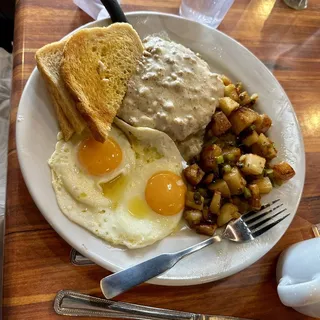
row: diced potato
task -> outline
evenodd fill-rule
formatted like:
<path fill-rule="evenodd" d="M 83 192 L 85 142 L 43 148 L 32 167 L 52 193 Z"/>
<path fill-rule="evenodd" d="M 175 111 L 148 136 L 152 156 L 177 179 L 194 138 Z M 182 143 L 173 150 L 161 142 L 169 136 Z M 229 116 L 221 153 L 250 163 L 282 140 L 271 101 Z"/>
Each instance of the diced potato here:
<path fill-rule="evenodd" d="M 184 175 L 188 183 L 189 183 L 192 185 L 197 185 L 202 179 L 205 174 L 203 170 L 195 163 L 194 163 L 183 170 Z"/>
<path fill-rule="evenodd" d="M 229 116 L 232 112 L 236 110 L 240 107 L 239 103 L 238 103 L 229 97 L 224 97 L 219 99 L 219 106 L 223 113 L 227 116 Z"/>
<path fill-rule="evenodd" d="M 210 182 L 211 184 L 214 178 L 214 174 L 212 173 L 207 174 L 204 178 L 203 177 L 202 183 L 206 185 L 210 184 Z"/>
<path fill-rule="evenodd" d="M 200 188 L 196 189 L 196 192 L 199 192 L 201 196 L 203 196 L 205 198 L 210 198 L 209 191 L 205 188 Z"/>
<path fill-rule="evenodd" d="M 238 135 L 245 129 L 249 127 L 253 122 L 257 120 L 258 114 L 254 111 L 246 107 L 243 107 L 233 112 L 229 118 L 230 123 L 231 122 L 232 126 L 232 130 Z"/>
<path fill-rule="evenodd" d="M 293 168 L 286 162 L 282 162 L 274 165 L 272 166 L 274 178 L 277 180 L 286 181 L 292 178 L 295 174 L 295 172 Z"/>
<path fill-rule="evenodd" d="M 222 150 L 221 149 L 218 145 L 214 144 L 213 145 L 209 145 L 203 148 L 201 153 L 200 156 L 200 165 L 202 169 L 206 172 L 213 171 L 217 166 L 216 157 L 220 156 L 222 154 Z"/>
<path fill-rule="evenodd" d="M 237 140 L 236 136 L 232 133 L 229 132 L 219 137 L 219 139 L 216 143 L 222 148 L 233 146 L 235 146 L 237 142 Z"/>
<path fill-rule="evenodd" d="M 195 229 L 197 233 L 202 234 L 209 236 L 213 236 L 216 229 L 217 229 L 217 225 L 215 224 L 209 224 L 211 225 L 205 224 L 201 224 L 197 226 L 196 227 Z"/>
<path fill-rule="evenodd" d="M 243 106 L 249 104 L 251 101 L 251 99 L 247 91 L 243 91 L 239 96 L 240 105 Z"/>
<path fill-rule="evenodd" d="M 236 163 L 239 159 L 241 156 L 241 152 L 240 148 L 232 147 L 227 148 L 223 149 L 222 154 L 224 158 L 224 161 L 230 163 Z"/>
<path fill-rule="evenodd" d="M 243 86 L 242 82 L 237 82 L 235 85 L 238 95 L 239 94 L 242 92 L 243 92 Z"/>
<path fill-rule="evenodd" d="M 251 198 L 248 199 L 250 205 L 252 209 L 257 211 L 261 209 L 261 197 L 258 185 L 256 184 L 250 184 L 248 187 L 251 193 Z"/>
<path fill-rule="evenodd" d="M 226 173 L 223 176 L 223 180 L 225 180 L 229 188 L 231 195 L 238 195 L 243 193 L 244 188 L 246 184 L 246 181 L 242 176 L 240 172 L 237 167 L 233 167 L 231 171 L 232 172 Z"/>
<path fill-rule="evenodd" d="M 257 143 L 259 136 L 255 130 L 254 130 L 242 140 L 242 143 L 248 147 L 249 147 L 254 144 Z"/>
<path fill-rule="evenodd" d="M 220 210 L 221 204 L 221 192 L 217 191 L 215 191 L 211 201 L 209 209 L 210 211 L 211 212 L 217 215 L 218 215 Z"/>
<path fill-rule="evenodd" d="M 184 218 L 187 222 L 190 227 L 193 227 L 199 224 L 201 224 L 200 223 L 202 219 L 202 212 L 199 210 L 190 209 L 186 209 L 183 214 Z"/>
<path fill-rule="evenodd" d="M 202 210 L 203 208 L 204 201 L 204 197 L 198 192 L 187 191 L 186 196 L 186 201 L 185 203 L 186 207 L 198 210 Z"/>
<path fill-rule="evenodd" d="M 258 147 L 258 154 L 270 160 L 276 157 L 277 155 L 277 151 L 274 146 L 270 139 L 266 137 L 263 133 L 261 133 L 256 144 Z"/>
<path fill-rule="evenodd" d="M 270 193 L 273 187 L 271 182 L 269 178 L 270 177 L 263 177 L 258 179 L 257 179 L 252 182 L 252 183 L 257 185 L 259 189 L 260 194 L 265 194 Z"/>
<path fill-rule="evenodd" d="M 236 219 L 240 217 L 240 215 L 238 211 L 238 207 L 236 205 L 229 203 L 227 203 L 223 205 L 220 211 L 220 215 L 218 216 L 217 223 L 218 227 L 220 227 L 226 224 L 232 220 L 232 219 Z"/>
<path fill-rule="evenodd" d="M 213 115 L 212 120 L 211 126 L 211 130 L 214 136 L 220 136 L 230 129 L 231 128 L 231 124 L 227 117 L 226 116 L 222 111 L 218 111 Z"/>
<path fill-rule="evenodd" d="M 204 220 L 208 222 L 213 222 L 213 218 L 215 218 L 211 212 L 210 212 L 208 207 L 206 206 L 205 205 L 202 211 L 202 215 Z"/>
<path fill-rule="evenodd" d="M 236 88 L 234 84 L 230 84 L 226 86 L 225 85 L 224 92 L 224 96 L 227 97 L 228 97 L 236 101 L 237 102 L 239 102 L 239 98 Z"/>
<path fill-rule="evenodd" d="M 272 124 L 272 120 L 271 119 L 268 115 L 264 114 L 260 115 L 259 115 L 257 119 L 254 123 L 255 127 L 255 129 L 259 134 L 261 133 L 265 133 L 268 131 Z"/>
<path fill-rule="evenodd" d="M 220 192 L 222 197 L 226 198 L 230 198 L 230 192 L 229 188 L 227 184 L 224 180 L 217 180 L 217 181 L 211 184 L 209 184 L 208 189 L 212 191 L 218 191 Z"/>
<path fill-rule="evenodd" d="M 227 76 L 223 75 L 221 75 L 220 78 L 224 84 L 226 86 L 232 83 L 232 82 Z"/>
<path fill-rule="evenodd" d="M 249 206 L 248 202 L 238 196 L 234 196 L 233 198 L 232 196 L 232 203 L 237 206 L 240 213 L 243 214 L 249 211 L 250 210 L 250 206 Z"/>
<path fill-rule="evenodd" d="M 262 174 L 264 167 L 265 167 L 266 159 L 254 154 L 246 154 L 241 156 L 239 160 L 242 165 L 241 167 L 241 171 L 245 174 L 252 175 L 258 175 Z"/>

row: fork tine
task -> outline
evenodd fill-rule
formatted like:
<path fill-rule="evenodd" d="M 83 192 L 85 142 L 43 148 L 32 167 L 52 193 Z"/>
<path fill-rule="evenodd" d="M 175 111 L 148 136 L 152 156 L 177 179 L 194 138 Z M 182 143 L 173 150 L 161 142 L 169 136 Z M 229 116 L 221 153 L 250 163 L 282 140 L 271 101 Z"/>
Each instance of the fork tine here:
<path fill-rule="evenodd" d="M 257 212 L 256 211 L 256 215 L 252 215 L 247 218 L 245 216 L 244 220 L 242 215 L 242 219 L 248 224 L 249 223 L 253 223 L 253 222 L 258 220 L 262 217 L 270 213 L 271 212 L 276 210 L 282 206 L 283 206 L 282 202 L 281 204 L 273 208 L 268 211 L 264 212 L 261 212 L 261 210 Z"/>
<path fill-rule="evenodd" d="M 256 214 L 258 212 L 256 211 L 251 211 L 242 215 L 242 219 L 247 219 Z M 271 206 L 281 200 L 279 199 L 277 199 L 265 205 L 263 205 L 259 211 L 260 212 L 266 208 Z"/>
<path fill-rule="evenodd" d="M 278 212 L 271 216 L 269 216 L 264 219 L 263 220 L 256 223 L 254 223 L 256 220 L 252 222 L 250 221 L 248 224 L 246 221 L 246 223 L 251 230 L 254 229 L 258 228 L 259 227 L 264 225 L 264 224 L 280 214 L 287 210 L 286 208 Z"/>
<path fill-rule="evenodd" d="M 283 217 L 272 223 L 257 231 L 251 234 L 255 238 L 263 234 L 267 231 L 269 230 L 282 221 L 290 215 L 291 214 L 288 214 Z"/>

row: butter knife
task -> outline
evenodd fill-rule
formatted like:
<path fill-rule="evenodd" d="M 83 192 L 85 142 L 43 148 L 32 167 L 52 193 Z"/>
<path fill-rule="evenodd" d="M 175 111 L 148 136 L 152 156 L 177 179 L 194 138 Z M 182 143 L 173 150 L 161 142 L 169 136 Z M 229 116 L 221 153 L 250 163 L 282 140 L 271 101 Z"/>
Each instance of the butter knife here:
<path fill-rule="evenodd" d="M 199 314 L 152 307 L 103 299 L 67 290 L 62 290 L 57 293 L 54 303 L 54 309 L 56 313 L 60 315 L 94 317 L 127 319 L 146 320 L 158 320 L 162 319 L 171 320 L 250 320 L 241 318 L 224 316 L 208 315 Z"/>

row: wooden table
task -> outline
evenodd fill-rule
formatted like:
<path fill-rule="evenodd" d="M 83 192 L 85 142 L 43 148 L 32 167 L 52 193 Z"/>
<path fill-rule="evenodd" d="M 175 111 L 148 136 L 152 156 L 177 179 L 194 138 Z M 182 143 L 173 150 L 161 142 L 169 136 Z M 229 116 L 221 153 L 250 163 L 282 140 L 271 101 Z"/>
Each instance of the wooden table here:
<path fill-rule="evenodd" d="M 291 244 L 313 237 L 311 229 L 312 224 L 320 222 L 320 110 L 319 106 L 320 96 L 320 4 L 318 0 L 310 0 L 308 9 L 300 12 L 290 9 L 281 0 L 236 0 L 219 29 L 242 43 L 263 61 L 273 72 L 288 94 L 295 108 L 304 136 L 307 164 L 307 173 L 303 197 L 296 216 L 289 229 L 275 247 L 264 257 L 252 266 L 238 274 L 217 282 L 191 287 L 165 287 L 149 285 L 143 285 L 119 297 L 123 301 L 194 312 L 227 315 L 257 319 L 309 319 L 282 305 L 276 294 L 275 265 L 280 252 Z M 23 88 L 35 64 L 34 55 L 37 49 L 47 43 L 57 40 L 77 27 L 92 20 L 74 5 L 71 0 L 17 0 L 15 28 L 13 85 L 9 151 L 6 234 L 5 239 L 4 292 L 4 319 L 61 319 L 53 311 L 52 302 L 58 290 L 67 288 L 90 294 L 101 296 L 98 281 L 109 273 L 98 266 L 76 267 L 69 263 L 70 246 L 62 240 L 48 224 L 37 209 L 29 194 L 22 177 L 17 158 L 15 135 L 15 125 L 17 108 Z M 178 13 L 179 0 L 122 0 L 124 11 L 148 10 Z"/>

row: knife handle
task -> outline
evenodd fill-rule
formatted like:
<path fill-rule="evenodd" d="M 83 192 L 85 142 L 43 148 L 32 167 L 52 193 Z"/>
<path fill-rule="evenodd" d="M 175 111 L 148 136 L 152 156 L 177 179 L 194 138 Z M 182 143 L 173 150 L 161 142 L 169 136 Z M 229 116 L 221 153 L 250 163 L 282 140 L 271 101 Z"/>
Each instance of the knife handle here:
<path fill-rule="evenodd" d="M 102 3 L 105 7 L 108 12 L 113 23 L 118 22 L 124 22 L 128 23 L 128 21 L 126 17 L 117 0 L 101 0 Z"/>
<path fill-rule="evenodd" d="M 157 276 L 172 268 L 179 260 L 188 255 L 216 242 L 220 242 L 222 240 L 220 236 L 214 236 L 192 246 L 177 252 L 162 254 L 138 264 L 103 278 L 100 282 L 100 287 L 104 295 L 108 300 L 132 288 Z"/>
<path fill-rule="evenodd" d="M 196 320 L 198 315 L 191 313 L 151 307 L 103 299 L 67 290 L 62 290 L 57 293 L 54 303 L 54 309 L 57 314 L 62 315 L 80 317 L 78 316 L 87 317 L 117 318 L 124 319 L 147 320 Z"/>
<path fill-rule="evenodd" d="M 215 315 L 205 315 L 167 309 L 158 308 L 104 299 L 67 290 L 62 290 L 57 293 L 54 303 L 54 309 L 57 314 L 61 315 L 79 317 L 88 317 L 111 318 L 142 320 L 250 320 L 240 318 Z"/>

